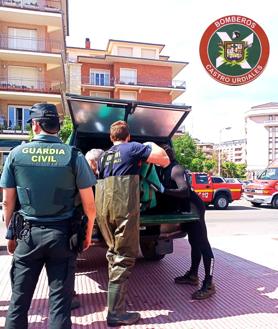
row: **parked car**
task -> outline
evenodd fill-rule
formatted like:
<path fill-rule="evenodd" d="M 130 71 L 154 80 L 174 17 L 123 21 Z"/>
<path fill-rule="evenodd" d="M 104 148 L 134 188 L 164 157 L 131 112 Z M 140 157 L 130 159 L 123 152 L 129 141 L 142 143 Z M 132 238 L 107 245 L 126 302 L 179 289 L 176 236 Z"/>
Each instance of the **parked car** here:
<path fill-rule="evenodd" d="M 223 210 L 228 208 L 229 205 L 232 201 L 240 199 L 242 194 L 242 185 L 238 183 L 227 183 L 223 177 L 217 176 L 212 176 L 206 173 L 192 172 L 191 175 L 191 183 L 192 187 L 196 193 L 198 193 L 201 198 L 207 206 L 213 204 L 215 209 Z"/>
<path fill-rule="evenodd" d="M 117 120 L 125 120 L 129 125 L 132 140 L 140 142 L 152 141 L 158 143 L 167 143 L 171 144 L 171 138 L 190 111 L 190 107 L 164 104 L 158 104 L 142 102 L 127 101 L 112 99 L 105 99 L 74 95 L 68 94 L 66 97 L 73 124 L 73 133 L 70 139 L 69 144 L 76 146 L 85 154 L 89 150 L 93 148 L 100 148 L 106 150 L 112 145 L 109 136 L 110 125 Z M 160 213 L 152 215 L 141 213 L 140 222 L 140 244 L 143 255 L 146 259 L 160 260 L 167 254 L 173 252 L 173 240 L 187 235 L 182 227 L 182 223 L 198 219 L 197 214 L 191 213 Z"/>
<path fill-rule="evenodd" d="M 257 207 L 263 204 L 271 205 L 273 208 L 278 209 L 278 159 L 270 164 L 253 182 L 247 185 L 244 189 L 244 198 L 248 201 L 254 206 Z"/>
<path fill-rule="evenodd" d="M 243 181 L 241 179 L 237 178 L 234 178 L 226 177 L 224 178 L 227 183 L 235 183 L 243 185 Z"/>

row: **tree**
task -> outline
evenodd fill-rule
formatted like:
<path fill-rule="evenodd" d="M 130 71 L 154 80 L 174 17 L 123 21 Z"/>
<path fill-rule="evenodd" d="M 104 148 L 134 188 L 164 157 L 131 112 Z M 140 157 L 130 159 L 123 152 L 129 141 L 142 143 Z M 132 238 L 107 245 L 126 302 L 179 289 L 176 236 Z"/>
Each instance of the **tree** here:
<path fill-rule="evenodd" d="M 63 142 L 65 142 L 67 141 L 69 137 L 72 132 L 73 128 L 73 125 L 70 116 L 66 115 L 64 118 L 63 122 L 61 126 L 61 129 L 59 133 L 59 137 L 61 138 Z"/>
<path fill-rule="evenodd" d="M 173 144 L 176 155 L 177 161 L 182 165 L 188 169 L 192 171 L 211 171 L 215 168 L 216 164 L 214 160 L 206 159 L 205 154 L 200 150 L 198 148 L 196 143 L 190 135 L 187 132 L 185 135 L 177 137 L 178 138 L 173 139 Z"/>
<path fill-rule="evenodd" d="M 221 170 L 223 177 L 232 177 L 245 178 L 246 176 L 246 164 L 237 164 L 233 162 L 227 161 L 226 161 L 222 163 L 222 167 Z"/>

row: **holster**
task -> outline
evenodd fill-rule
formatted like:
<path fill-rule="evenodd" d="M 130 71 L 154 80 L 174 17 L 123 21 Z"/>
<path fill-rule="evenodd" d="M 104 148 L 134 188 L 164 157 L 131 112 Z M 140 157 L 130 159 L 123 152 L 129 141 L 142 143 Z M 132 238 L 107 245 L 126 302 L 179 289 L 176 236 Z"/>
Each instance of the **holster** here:
<path fill-rule="evenodd" d="M 22 233 L 25 225 L 25 221 L 23 216 L 18 212 L 14 212 L 13 216 L 11 220 L 10 227 L 11 225 L 11 230 L 15 239 L 21 239 L 22 237 Z"/>
<path fill-rule="evenodd" d="M 86 215 L 82 215 L 82 212 L 80 208 L 76 208 L 76 209 L 73 216 L 71 220 L 71 231 L 69 240 L 70 250 L 74 251 L 75 252 L 82 252 L 83 250 L 83 243 L 85 239 L 86 236 L 88 219 Z"/>

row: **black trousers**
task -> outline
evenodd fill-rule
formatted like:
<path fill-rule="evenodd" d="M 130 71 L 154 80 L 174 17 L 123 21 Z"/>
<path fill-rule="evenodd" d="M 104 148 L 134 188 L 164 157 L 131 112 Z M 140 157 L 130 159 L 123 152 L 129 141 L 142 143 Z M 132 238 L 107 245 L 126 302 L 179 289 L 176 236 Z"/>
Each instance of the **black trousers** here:
<path fill-rule="evenodd" d="M 43 266 L 45 266 L 48 278 L 49 290 L 49 316 L 48 327 L 51 329 L 71 329 L 71 304 L 74 288 L 74 276 L 75 270 L 76 254 L 69 249 L 69 224 L 62 224 L 58 222 L 49 226 L 33 227 L 19 240 L 12 261 L 12 267 L 10 272 L 12 288 L 12 294 L 5 325 L 5 329 L 28 329 L 28 312 L 36 285 Z"/>
<path fill-rule="evenodd" d="M 205 279 L 209 279 L 213 276 L 214 260 L 214 256 L 210 244 L 208 240 L 207 231 L 205 220 L 205 205 L 196 192 L 192 191 L 190 193 L 190 201 L 193 206 L 199 214 L 200 220 L 183 224 L 183 228 L 188 234 L 188 239 L 191 246 L 191 266 L 190 271 L 197 275 L 200 263 L 202 257 L 205 271 Z"/>

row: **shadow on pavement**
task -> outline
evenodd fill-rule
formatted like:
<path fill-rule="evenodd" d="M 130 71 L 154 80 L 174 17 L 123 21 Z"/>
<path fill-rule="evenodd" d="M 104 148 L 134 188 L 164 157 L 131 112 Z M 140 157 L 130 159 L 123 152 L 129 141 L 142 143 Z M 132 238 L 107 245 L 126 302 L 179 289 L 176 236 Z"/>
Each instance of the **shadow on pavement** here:
<path fill-rule="evenodd" d="M 150 262 L 139 258 L 129 281 L 128 302 L 128 309 L 139 311 L 142 317 L 139 323 L 128 328 L 141 328 L 152 329 L 169 328 L 170 323 L 172 328 L 225 328 L 225 320 L 237 321 L 233 328 L 241 329 L 252 328 L 256 325 L 261 329 L 260 321 L 267 327 L 273 325 L 277 319 L 278 297 L 278 272 L 271 269 L 214 248 L 216 262 L 215 279 L 217 293 L 209 299 L 201 301 L 194 301 L 190 299 L 195 287 L 173 284 L 173 278 L 184 273 L 189 268 L 190 250 L 187 240 L 181 239 L 175 242 L 174 253 L 157 262 Z M 73 329 L 99 329 L 106 328 L 107 266 L 105 255 L 105 249 L 99 248 L 92 248 L 79 257 L 78 266 L 76 274 L 76 288 L 82 306 L 72 312 Z M 38 290 L 29 313 L 34 322 L 29 325 L 29 329 L 45 329 L 47 320 L 47 296 L 43 288 L 44 292 Z M 7 305 L 9 298 L 9 291 L 1 295 L 0 307 Z M 44 272 L 37 288 L 47 285 Z M 203 267 L 201 263 L 199 277 L 203 279 Z M 0 311 L 1 319 L 5 316 L 5 311 Z M 5 269 L 7 276 L 9 269 Z M 4 323 L 0 322 L 0 327 Z M 250 326 L 245 325 L 250 322 Z"/>

